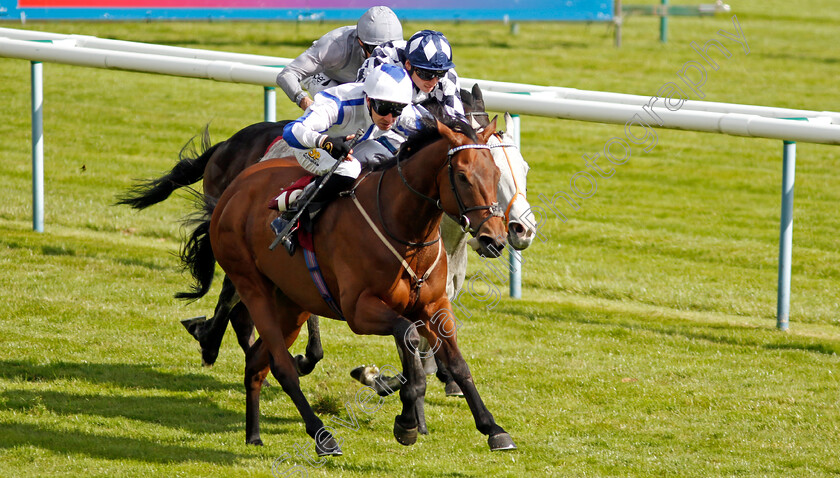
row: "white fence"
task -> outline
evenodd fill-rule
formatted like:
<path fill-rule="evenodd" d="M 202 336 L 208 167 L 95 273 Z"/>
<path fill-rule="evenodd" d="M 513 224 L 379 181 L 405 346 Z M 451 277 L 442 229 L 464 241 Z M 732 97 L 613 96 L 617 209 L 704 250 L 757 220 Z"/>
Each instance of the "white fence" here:
<path fill-rule="evenodd" d="M 274 122 L 274 90 L 276 75 L 291 60 L 286 58 L 230 53 L 103 39 L 95 37 L 0 28 L 0 56 L 32 61 L 33 173 L 33 221 L 35 230 L 43 232 L 43 150 L 41 62 L 47 62 L 171 75 L 259 85 L 265 88 L 265 120 Z M 783 330 L 788 328 L 793 194 L 796 141 L 840 145 L 840 113 L 686 100 L 677 111 L 659 108 L 656 122 L 649 125 L 655 127 L 784 140 L 780 246 L 777 327 Z M 461 78 L 463 87 L 478 83 L 484 92 L 485 104 L 489 110 L 594 122 L 628 125 L 643 107 L 651 105 L 652 97 Z M 514 290 L 513 276 L 510 290 Z"/>

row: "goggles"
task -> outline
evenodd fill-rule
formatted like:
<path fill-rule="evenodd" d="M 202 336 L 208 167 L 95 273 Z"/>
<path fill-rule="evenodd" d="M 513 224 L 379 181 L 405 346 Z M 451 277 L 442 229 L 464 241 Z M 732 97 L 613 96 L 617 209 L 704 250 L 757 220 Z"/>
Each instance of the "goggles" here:
<path fill-rule="evenodd" d="M 365 43 L 360 40 L 361 45 L 364 51 L 367 55 L 367 56 L 371 56 L 373 51 L 378 45 L 369 44 Z"/>
<path fill-rule="evenodd" d="M 369 98 L 371 109 L 381 116 L 387 116 L 389 113 L 395 117 L 398 117 L 406 106 L 406 104 L 371 98 Z"/>
<path fill-rule="evenodd" d="M 429 81 L 435 78 L 440 79 L 444 77 L 449 70 L 430 70 L 419 68 L 414 68 L 414 71 L 421 80 L 425 81 Z"/>

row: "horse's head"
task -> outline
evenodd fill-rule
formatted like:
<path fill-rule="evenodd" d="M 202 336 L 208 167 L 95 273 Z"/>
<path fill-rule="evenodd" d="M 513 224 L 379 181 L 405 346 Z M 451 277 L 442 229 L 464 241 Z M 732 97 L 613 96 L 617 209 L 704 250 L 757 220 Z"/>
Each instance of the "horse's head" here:
<path fill-rule="evenodd" d="M 495 120 L 477 134 L 478 142 L 473 141 L 465 134 L 454 131 L 441 122 L 437 123 L 440 134 L 449 144 L 448 167 L 440 173 L 445 179 L 439 180 L 441 204 L 445 212 L 456 219 L 465 231 L 470 233 L 478 242 L 477 252 L 484 256 L 494 258 L 500 256 L 505 244 L 505 225 L 503 221 L 504 213 L 497 200 L 496 186 L 499 182 L 500 172 L 494 161 L 486 142 L 495 131 Z"/>
<path fill-rule="evenodd" d="M 487 142 L 490 147 L 496 165 L 499 169 L 501 174 L 497 189 L 497 197 L 504 211 L 508 229 L 507 240 L 514 249 L 519 250 L 526 249 L 532 242 L 536 234 L 536 226 L 535 217 L 526 198 L 528 165 L 515 144 L 515 126 L 510 114 L 506 112 L 505 117 L 506 124 L 509 130 L 497 132 L 491 135 Z"/>

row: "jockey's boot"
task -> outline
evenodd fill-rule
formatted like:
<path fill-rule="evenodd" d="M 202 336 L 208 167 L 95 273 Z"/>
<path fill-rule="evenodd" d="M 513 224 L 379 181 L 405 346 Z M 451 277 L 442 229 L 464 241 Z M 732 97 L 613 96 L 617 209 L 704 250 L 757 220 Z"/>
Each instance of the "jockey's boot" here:
<path fill-rule="evenodd" d="M 280 211 L 284 211 L 284 205 L 286 210 L 281 215 L 287 219 L 291 219 L 303 207 L 308 204 L 319 205 L 325 204 L 353 185 L 355 178 L 337 174 L 333 174 L 324 182 L 324 176 L 318 178 L 310 183 L 301 190 L 291 191 L 288 196 L 288 201 L 282 193 L 278 198 L 278 207 Z M 311 216 L 315 214 L 310 210 Z M 281 203 L 286 200 L 286 204 Z"/>
<path fill-rule="evenodd" d="M 282 215 L 273 220 L 270 225 L 275 234 L 279 236 L 289 223 L 289 220 L 284 218 Z M 286 236 L 280 239 L 280 241 L 291 257 L 293 256 L 296 248 L 296 244 L 291 234 L 287 234 Z"/>
<path fill-rule="evenodd" d="M 311 182 L 301 189 L 297 189 L 283 192 L 276 198 L 278 211 L 279 210 L 283 218 L 290 220 L 294 217 L 298 210 L 298 204 L 305 204 L 307 200 L 314 192 L 317 188 L 317 184 L 321 181 L 316 180 Z"/>

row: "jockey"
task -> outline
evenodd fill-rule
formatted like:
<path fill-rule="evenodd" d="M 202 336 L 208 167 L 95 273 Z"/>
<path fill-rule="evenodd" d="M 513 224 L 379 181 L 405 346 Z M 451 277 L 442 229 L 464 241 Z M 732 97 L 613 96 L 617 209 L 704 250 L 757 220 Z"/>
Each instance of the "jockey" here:
<path fill-rule="evenodd" d="M 428 113 L 412 104 L 411 82 L 404 69 L 393 65 L 383 65 L 370 73 L 364 83 L 350 83 L 330 88 L 316 95 L 314 102 L 303 116 L 284 127 L 283 138 L 294 151 L 295 156 L 302 167 L 319 178 L 303 188 L 285 191 L 277 198 L 278 211 L 294 211 L 296 201 L 302 201 L 314 192 L 327 172 L 339 161 L 341 162 L 312 201 L 322 202 L 330 199 L 351 186 L 360 173 L 362 166 L 377 161 L 377 155 L 392 156 L 408 135 L 419 128 L 422 115 Z M 358 130 L 363 131 L 363 135 L 351 150 L 350 141 Z"/>
<path fill-rule="evenodd" d="M 363 81 L 368 74 L 380 64 L 394 64 L 403 66 L 410 75 L 413 82 L 413 104 L 421 104 L 431 101 L 437 102 L 447 114 L 463 119 L 465 115 L 460 96 L 460 83 L 452 61 L 452 52 L 450 44 L 442 33 L 430 30 L 423 30 L 414 34 L 407 42 L 399 40 L 385 43 L 376 48 L 359 70 L 356 81 Z"/>
<path fill-rule="evenodd" d="M 379 44 L 390 41 L 403 41 L 402 25 L 396 15 L 390 8 L 383 6 L 374 6 L 365 12 L 355 26 L 347 26 L 332 30 L 313 43 L 314 44 L 296 58 L 279 73 L 276 79 L 278 85 L 293 102 L 305 110 L 313 101 L 304 89 L 308 90 L 312 96 L 329 87 L 356 81 L 357 72 L 362 63 Z"/>

